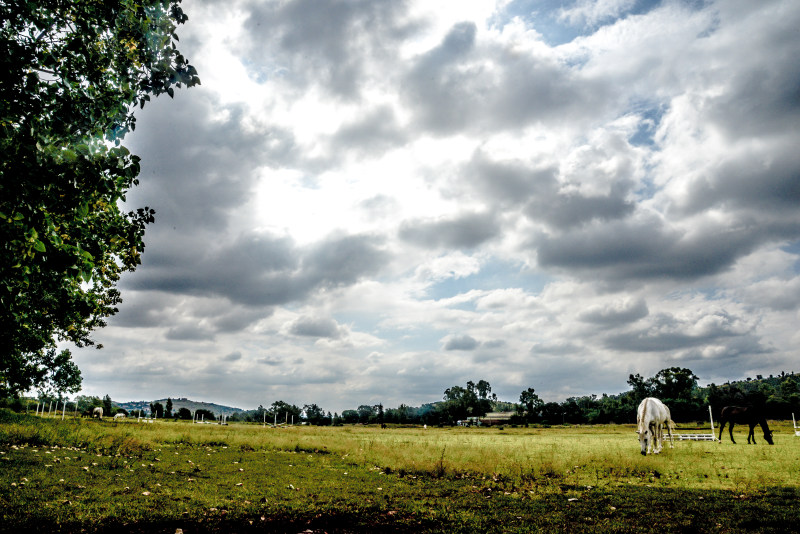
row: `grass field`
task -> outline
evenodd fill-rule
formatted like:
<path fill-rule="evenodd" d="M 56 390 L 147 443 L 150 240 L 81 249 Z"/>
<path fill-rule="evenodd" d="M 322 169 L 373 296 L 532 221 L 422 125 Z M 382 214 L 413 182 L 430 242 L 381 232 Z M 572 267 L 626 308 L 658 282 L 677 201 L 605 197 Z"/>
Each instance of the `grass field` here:
<path fill-rule="evenodd" d="M 267 428 L 251 425 L 196 425 L 173 422 L 141 423 L 39 418 L 0 412 L 0 532 L 184 532 L 530 532 L 788 532 L 800 527 L 800 442 L 789 425 L 771 422 L 776 446 L 767 446 L 757 430 L 759 445 L 746 445 L 746 428 L 736 427 L 737 443 L 679 442 L 659 455 L 641 456 L 633 426 L 617 425 L 546 428 L 381 428 L 360 426 Z"/>

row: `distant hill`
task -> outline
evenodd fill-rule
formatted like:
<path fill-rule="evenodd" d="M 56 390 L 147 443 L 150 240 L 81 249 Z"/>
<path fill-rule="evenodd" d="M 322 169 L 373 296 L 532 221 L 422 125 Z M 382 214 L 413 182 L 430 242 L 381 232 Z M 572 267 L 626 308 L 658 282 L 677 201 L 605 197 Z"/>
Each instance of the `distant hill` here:
<path fill-rule="evenodd" d="M 175 413 L 181 408 L 187 408 L 193 413 L 199 409 L 203 409 L 208 410 L 216 415 L 224 415 L 228 416 L 237 413 L 244 412 L 240 408 L 225 406 L 213 403 L 198 401 L 193 401 L 186 398 L 172 398 L 173 408 L 173 413 Z M 166 408 L 167 398 L 150 401 L 135 401 L 114 403 L 129 412 L 135 412 L 138 410 L 145 412 L 149 412 L 150 404 L 160 403 Z"/>

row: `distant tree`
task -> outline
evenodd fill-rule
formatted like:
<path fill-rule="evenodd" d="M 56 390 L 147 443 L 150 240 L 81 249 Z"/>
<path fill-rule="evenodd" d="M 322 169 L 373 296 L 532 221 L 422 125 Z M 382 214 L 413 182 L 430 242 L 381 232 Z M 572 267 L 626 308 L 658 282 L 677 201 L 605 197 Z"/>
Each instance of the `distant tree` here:
<path fill-rule="evenodd" d="M 542 405 L 541 410 L 541 414 L 542 422 L 551 425 L 564 423 L 564 413 L 561 405 L 555 402 L 547 402 Z"/>
<path fill-rule="evenodd" d="M 358 422 L 364 424 L 368 424 L 375 415 L 375 410 L 374 406 L 368 405 L 360 405 L 357 410 L 358 416 Z"/>
<path fill-rule="evenodd" d="M 88 410 L 98 407 L 103 406 L 103 400 L 98 397 L 94 396 L 85 396 L 81 395 L 76 398 L 78 410 L 82 412 Z"/>
<path fill-rule="evenodd" d="M 654 393 L 651 381 L 647 381 L 638 373 L 636 374 L 630 374 L 627 382 L 632 388 L 632 401 L 637 405 L 644 399 L 653 395 Z"/>
<path fill-rule="evenodd" d="M 215 421 L 216 419 L 214 413 L 207 409 L 199 409 L 195 411 L 194 416 L 196 420 L 211 421 Z"/>
<path fill-rule="evenodd" d="M 355 410 L 344 410 L 342 413 L 342 418 L 344 422 L 350 424 L 354 424 L 359 422 L 359 412 Z"/>
<path fill-rule="evenodd" d="M 698 377 L 689 369 L 676 367 L 673 367 L 660 370 L 651 380 L 654 394 L 660 398 L 676 400 L 691 401 L 693 394 L 697 387 L 697 381 Z"/>
<path fill-rule="evenodd" d="M 281 400 L 275 402 L 271 405 L 270 412 L 270 416 L 271 414 L 274 421 L 276 418 L 279 423 L 295 421 L 299 423 L 302 409 L 294 405 L 285 402 Z"/>
<path fill-rule="evenodd" d="M 151 412 L 151 417 L 160 418 L 164 418 L 164 406 L 160 402 L 156 402 L 150 404 Z"/>
<path fill-rule="evenodd" d="M 531 423 L 539 417 L 539 412 L 544 403 L 535 392 L 534 388 L 530 387 L 520 393 L 519 400 L 525 411 L 525 418 Z"/>
<path fill-rule="evenodd" d="M 164 418 L 172 418 L 173 403 L 172 399 L 168 396 L 164 413 Z"/>
<path fill-rule="evenodd" d="M 489 383 L 481 379 L 477 385 L 471 381 L 467 381 L 466 388 L 459 386 L 453 386 L 445 390 L 443 398 L 445 402 L 440 408 L 446 422 L 452 424 L 459 420 L 463 420 L 469 417 L 476 417 L 483 416 L 492 409 L 493 398 L 496 401 L 496 395 L 490 398 L 491 387 Z"/>
<path fill-rule="evenodd" d="M 384 423 L 384 409 L 382 403 L 377 404 L 375 408 L 377 416 L 377 422 L 380 424 Z"/>
<path fill-rule="evenodd" d="M 791 378 L 787 378 L 780 383 L 781 395 L 787 398 L 796 393 L 800 392 L 797 381 Z"/>
<path fill-rule="evenodd" d="M 396 411 L 397 412 L 398 420 L 397 422 L 402 424 L 407 422 L 409 415 L 409 406 L 404 404 L 400 404 Z"/>
<path fill-rule="evenodd" d="M 303 406 L 303 411 L 307 420 L 309 424 L 316 425 L 330 424 L 330 418 L 328 417 L 326 418 L 325 412 L 319 406 L 315 404 L 311 404 Z"/>
<path fill-rule="evenodd" d="M 109 395 L 105 395 L 103 399 L 103 409 L 105 414 L 113 414 L 113 405 L 112 400 Z"/>
<path fill-rule="evenodd" d="M 178 419 L 183 420 L 191 420 L 192 418 L 192 413 L 189 409 L 185 407 L 182 407 L 178 410 L 176 415 Z"/>
<path fill-rule="evenodd" d="M 18 395 L 29 389 L 43 387 L 57 376 L 76 391 L 82 379 L 68 351 L 52 354 L 58 340 L 68 340 L 79 346 L 92 345 L 91 331 L 105 325 L 105 318 L 116 313 L 121 298 L 116 286 L 122 272 L 134 270 L 140 262 L 145 225 L 153 221 L 153 211 L 146 207 L 126 214 L 120 209 L 128 191 L 138 183 L 139 158 L 116 143 L 136 125 L 133 110 L 158 94 L 174 95 L 174 87 L 198 85 L 197 73 L 175 47 L 177 26 L 187 19 L 176 0 L 69 0 L 41 0 L 34 2 L 0 1 L 0 240 L 0 395 Z M 56 391 L 68 391 L 62 386 L 51 384 Z"/>

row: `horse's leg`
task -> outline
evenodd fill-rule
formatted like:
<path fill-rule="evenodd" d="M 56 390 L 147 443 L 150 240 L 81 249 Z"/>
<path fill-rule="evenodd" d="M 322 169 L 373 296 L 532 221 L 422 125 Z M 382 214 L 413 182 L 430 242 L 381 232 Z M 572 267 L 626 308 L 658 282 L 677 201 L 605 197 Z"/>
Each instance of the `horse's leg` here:
<path fill-rule="evenodd" d="M 731 441 L 735 444 L 736 443 L 733 437 L 733 432 L 734 422 L 731 420 L 729 423 L 729 433 Z"/>
<path fill-rule="evenodd" d="M 752 444 L 756 444 L 756 441 L 754 435 L 754 430 L 755 424 L 751 423 L 749 432 L 748 437 L 748 444 L 750 444 L 751 443 L 751 439 L 752 437 Z"/>
<path fill-rule="evenodd" d="M 662 444 L 661 442 L 663 438 L 661 432 L 661 423 L 656 423 L 656 454 L 660 453 Z"/>
<path fill-rule="evenodd" d="M 721 442 L 722 440 L 722 434 L 724 429 L 727 422 L 725 419 L 722 419 L 721 424 L 719 431 L 719 435 L 718 442 L 722 443 Z"/>

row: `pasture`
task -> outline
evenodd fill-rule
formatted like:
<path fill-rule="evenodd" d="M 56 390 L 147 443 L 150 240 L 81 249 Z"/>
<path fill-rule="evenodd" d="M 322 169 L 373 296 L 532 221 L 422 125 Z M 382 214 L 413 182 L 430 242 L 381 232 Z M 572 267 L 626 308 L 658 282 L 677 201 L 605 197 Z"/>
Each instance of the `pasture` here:
<path fill-rule="evenodd" d="M 57 420 L 0 412 L 0 531 L 121 532 L 333 532 L 657 532 L 784 532 L 800 525 L 800 462 L 800 438 L 795 437 L 790 424 L 770 422 L 776 445 L 768 447 L 757 433 L 758 445 L 683 441 L 657 455 L 642 456 L 634 425 L 616 425 L 545 428 L 386 428 L 357 426 L 264 428 L 259 425 L 203 425 L 174 422 L 139 424 L 134 421 Z M 735 436 L 746 436 L 747 427 L 736 427 Z"/>

